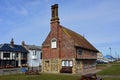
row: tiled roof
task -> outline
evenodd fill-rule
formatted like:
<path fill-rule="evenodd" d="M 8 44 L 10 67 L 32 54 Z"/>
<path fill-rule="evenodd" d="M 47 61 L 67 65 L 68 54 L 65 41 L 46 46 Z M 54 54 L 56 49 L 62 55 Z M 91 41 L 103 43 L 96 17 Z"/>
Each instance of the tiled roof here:
<path fill-rule="evenodd" d="M 75 46 L 83 48 L 90 50 L 97 51 L 98 53 L 98 50 L 84 38 L 84 37 L 77 33 L 73 31 L 62 26 L 61 26 L 63 31 L 64 31 L 67 36 L 75 40 Z"/>
<path fill-rule="evenodd" d="M 25 48 L 20 45 L 14 45 L 13 47 L 9 44 L 5 44 L 7 43 L 3 44 L 0 44 L 0 51 L 4 51 L 17 52 L 28 53 L 28 52 Z"/>
<path fill-rule="evenodd" d="M 0 48 L 1 48 L 3 44 L 0 44 Z"/>
<path fill-rule="evenodd" d="M 41 47 L 40 46 L 32 45 L 26 45 L 27 48 L 31 50 L 41 50 Z"/>

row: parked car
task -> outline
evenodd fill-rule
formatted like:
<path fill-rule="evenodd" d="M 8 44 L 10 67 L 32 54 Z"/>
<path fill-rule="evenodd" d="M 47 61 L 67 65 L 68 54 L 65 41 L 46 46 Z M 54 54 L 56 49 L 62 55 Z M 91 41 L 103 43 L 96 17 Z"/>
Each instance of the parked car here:
<path fill-rule="evenodd" d="M 96 60 L 96 63 L 99 64 L 107 64 L 109 62 L 106 60 Z"/>

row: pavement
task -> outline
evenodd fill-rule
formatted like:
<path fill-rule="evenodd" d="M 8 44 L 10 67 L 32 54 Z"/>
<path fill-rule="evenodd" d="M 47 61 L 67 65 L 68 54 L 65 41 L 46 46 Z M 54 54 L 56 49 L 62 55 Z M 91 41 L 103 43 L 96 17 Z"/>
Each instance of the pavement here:
<path fill-rule="evenodd" d="M 104 78 L 120 78 L 120 75 L 98 75 L 99 77 Z"/>
<path fill-rule="evenodd" d="M 12 68 L 10 69 L 0 69 L 0 75 L 7 75 L 12 74 L 16 74 L 21 72 L 21 69 L 19 68 Z"/>

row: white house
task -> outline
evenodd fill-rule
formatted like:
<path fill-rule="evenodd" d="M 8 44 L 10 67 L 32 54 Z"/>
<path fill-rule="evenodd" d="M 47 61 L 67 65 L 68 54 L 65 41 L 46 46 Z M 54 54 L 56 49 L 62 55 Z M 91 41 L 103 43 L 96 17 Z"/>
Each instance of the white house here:
<path fill-rule="evenodd" d="M 37 68 L 39 68 L 41 65 L 41 47 L 39 46 L 33 45 L 29 45 L 25 44 L 24 40 L 22 43 L 22 47 L 23 46 L 29 51 L 28 56 L 27 60 L 28 58 L 28 62 L 26 63 L 28 63 L 28 67 Z"/>
<path fill-rule="evenodd" d="M 100 52 L 98 52 L 97 55 L 97 60 L 103 60 L 104 58 L 103 54 Z"/>

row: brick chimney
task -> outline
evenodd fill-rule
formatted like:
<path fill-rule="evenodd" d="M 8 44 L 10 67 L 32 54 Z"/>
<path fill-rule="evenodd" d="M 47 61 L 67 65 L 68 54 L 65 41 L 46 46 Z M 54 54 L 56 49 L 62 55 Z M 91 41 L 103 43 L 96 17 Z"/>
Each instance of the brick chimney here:
<path fill-rule="evenodd" d="M 12 37 L 10 44 L 11 47 L 14 47 L 14 41 Z"/>
<path fill-rule="evenodd" d="M 23 40 L 21 43 L 22 46 L 25 46 L 25 42 Z"/>
<path fill-rule="evenodd" d="M 51 31 L 56 31 L 57 33 L 58 28 L 60 21 L 59 23 L 58 10 L 58 4 L 55 4 L 51 6 Z"/>
<path fill-rule="evenodd" d="M 59 22 L 58 13 L 58 4 L 55 4 L 51 6 L 51 14 L 52 12 L 51 17 L 51 23 L 54 22 Z"/>

